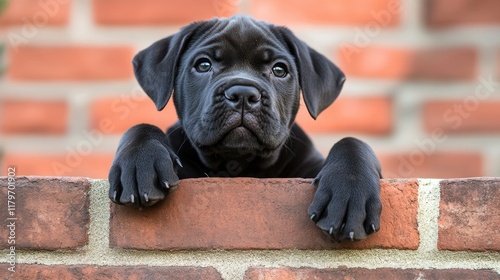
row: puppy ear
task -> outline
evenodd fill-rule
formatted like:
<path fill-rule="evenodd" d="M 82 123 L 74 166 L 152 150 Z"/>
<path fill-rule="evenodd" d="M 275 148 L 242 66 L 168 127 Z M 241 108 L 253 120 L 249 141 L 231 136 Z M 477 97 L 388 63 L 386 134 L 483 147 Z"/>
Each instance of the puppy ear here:
<path fill-rule="evenodd" d="M 343 72 L 327 58 L 310 47 L 298 38 L 288 29 L 281 27 L 281 31 L 285 40 L 297 63 L 299 74 L 299 81 L 306 106 L 310 114 L 314 119 L 335 100 L 340 93 L 346 78 Z"/>
<path fill-rule="evenodd" d="M 174 87 L 177 68 L 183 51 L 195 30 L 205 22 L 198 22 L 187 26 L 177 33 L 154 43 L 147 48 L 141 51 L 134 57 L 133 62 L 134 72 L 137 80 L 142 88 L 154 102 L 158 111 L 162 110 L 166 105 L 172 94 Z"/>

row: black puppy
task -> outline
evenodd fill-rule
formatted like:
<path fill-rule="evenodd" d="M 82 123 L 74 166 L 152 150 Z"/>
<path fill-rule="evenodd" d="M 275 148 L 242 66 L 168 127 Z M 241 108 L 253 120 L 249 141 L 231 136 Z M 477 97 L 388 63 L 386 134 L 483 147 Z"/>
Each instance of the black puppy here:
<path fill-rule="evenodd" d="M 367 144 L 354 138 L 344 138 L 334 145 L 325 161 L 304 132 L 294 121 L 299 105 L 301 90 L 310 115 L 315 118 L 338 97 L 345 80 L 344 74 L 333 63 L 298 39 L 288 29 L 266 23 L 244 16 L 235 16 L 228 19 L 215 19 L 190 24 L 177 33 L 159 41 L 137 54 L 133 61 L 136 79 L 160 111 L 164 108 L 172 94 L 179 121 L 165 132 L 155 126 L 144 124 L 131 127 L 121 139 L 109 176 L 110 187 L 109 196 L 113 202 L 141 207 L 151 205 L 161 200 L 178 185 L 179 179 L 211 176 L 254 177 L 292 177 L 315 178 L 313 182 L 317 189 L 308 214 L 319 227 L 336 241 L 361 239 L 378 230 L 381 211 L 380 188 L 381 168 L 376 156 Z"/>

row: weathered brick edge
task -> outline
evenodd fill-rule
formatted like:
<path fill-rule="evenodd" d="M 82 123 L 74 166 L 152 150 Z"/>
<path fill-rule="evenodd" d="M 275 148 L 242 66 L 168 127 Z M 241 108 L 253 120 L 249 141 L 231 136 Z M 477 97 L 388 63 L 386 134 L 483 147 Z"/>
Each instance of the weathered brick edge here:
<path fill-rule="evenodd" d="M 342 267 L 334 269 L 293 268 L 273 268 L 251 267 L 245 274 L 245 280 L 276 279 L 367 279 L 365 280 L 376 279 L 448 279 L 452 280 L 461 279 L 475 279 L 488 280 L 499 279 L 499 275 L 495 272 L 491 270 L 448 269 L 408 269 L 386 268 L 373 269 L 359 268 L 352 268 Z"/>
<path fill-rule="evenodd" d="M 438 223 L 439 231 L 438 248 L 442 250 L 465 251 L 463 250 L 480 251 L 500 251 L 500 180 L 497 178 L 474 178 L 470 179 L 462 179 L 444 180 L 440 182 L 441 189 L 440 214 Z"/>
<path fill-rule="evenodd" d="M 165 279 L 166 275 L 170 279 L 195 279 L 218 280 L 222 279 L 220 273 L 212 267 L 157 267 L 142 265 L 144 266 L 107 266 L 85 265 L 48 265 L 26 264 L 19 264 L 15 275 L 16 279 Z M 4 264 L 0 264 L 0 271 L 7 271 L 8 266 Z"/>
<path fill-rule="evenodd" d="M 16 228 L 11 228 L 4 226 L 0 227 L 0 237 L 8 237 L 12 229 L 16 233 L 15 240 L 17 249 L 36 249 L 41 250 L 75 249 L 88 244 L 88 228 L 90 220 L 89 208 L 90 204 L 89 192 L 90 188 L 90 183 L 87 179 L 81 178 L 30 177 L 15 177 L 15 182 L 10 182 L 13 187 L 9 188 L 9 180 L 5 177 L 0 177 L 0 205 L 6 205 L 0 211 L 0 221 L 9 221 Z M 9 248 L 8 238 L 0 238 L 0 249 Z M 6 207 L 9 202 L 11 208 Z M 8 202 L 8 194 L 11 195 Z"/>
<path fill-rule="evenodd" d="M 384 248 L 407 249 L 417 249 L 419 238 L 417 227 L 417 214 L 418 182 L 414 180 L 384 180 L 381 187 L 383 203 L 381 230 L 371 237 L 359 242 L 338 244 L 330 241 L 314 224 L 307 216 L 307 209 L 313 198 L 314 190 L 310 180 L 302 179 L 206 178 L 183 180 L 178 188 L 161 206 L 140 210 L 119 205 L 111 205 L 110 236 L 110 246 L 118 248 L 150 250 L 163 250 L 260 249 L 301 249 L 318 250 L 335 248 L 354 249 Z M 135 231 L 129 228 L 141 229 Z"/>

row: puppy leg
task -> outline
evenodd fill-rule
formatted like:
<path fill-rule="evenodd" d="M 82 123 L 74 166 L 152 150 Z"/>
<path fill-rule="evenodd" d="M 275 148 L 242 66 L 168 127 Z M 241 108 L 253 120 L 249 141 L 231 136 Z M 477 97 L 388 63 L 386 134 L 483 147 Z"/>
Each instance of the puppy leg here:
<path fill-rule="evenodd" d="M 168 145 L 166 137 L 163 131 L 153 125 L 142 124 L 133 127 L 126 132 L 121 140 L 113 163 L 109 173 L 109 179 L 110 185 L 109 196 L 112 201 L 119 204 L 127 204 L 134 205 L 139 207 L 152 205 L 161 200 L 171 191 L 177 187 L 179 180 L 175 170 L 177 166 L 181 166 L 179 159 Z"/>
<path fill-rule="evenodd" d="M 333 146 L 325 162 L 324 166 L 313 182 L 318 187 L 308 212 L 312 220 L 327 234 L 334 240 L 340 242 L 344 240 L 360 240 L 380 229 L 380 216 L 382 207 L 380 199 L 380 186 L 381 170 L 379 162 L 371 148 L 366 143 L 354 138 L 344 138 Z"/>

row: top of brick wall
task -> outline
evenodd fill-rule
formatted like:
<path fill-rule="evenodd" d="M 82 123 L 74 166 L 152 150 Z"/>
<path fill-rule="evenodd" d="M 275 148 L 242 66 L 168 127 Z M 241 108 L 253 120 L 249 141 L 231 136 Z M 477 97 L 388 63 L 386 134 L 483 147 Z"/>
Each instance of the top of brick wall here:
<path fill-rule="evenodd" d="M 313 197 L 314 189 L 309 180 L 299 179 L 256 179 L 234 178 L 229 179 L 211 178 L 184 180 L 174 194 L 160 206 L 140 211 L 132 208 L 113 205 L 110 224 L 110 245 L 114 247 L 151 250 L 157 249 L 166 250 L 193 249 L 312 249 L 343 248 L 385 248 L 416 249 L 418 245 L 418 237 L 416 217 L 417 213 L 417 195 L 418 185 L 415 180 L 383 181 L 382 194 L 384 208 L 382 214 L 383 226 L 377 234 L 363 242 L 336 244 L 329 241 L 307 216 L 307 209 Z M 131 225 L 142 230 L 138 232 L 129 230 Z"/>
<path fill-rule="evenodd" d="M 338 244 L 330 242 L 307 216 L 307 208 L 313 196 L 314 189 L 309 180 L 301 179 L 210 178 L 182 180 L 178 189 L 163 202 L 151 208 L 139 210 L 134 208 L 112 204 L 111 208 L 103 205 L 102 211 L 110 211 L 109 246 L 113 248 L 149 250 L 162 250 L 305 249 L 310 250 L 333 249 L 369 249 L 378 248 L 416 250 L 420 245 L 420 235 L 425 233 L 419 232 L 418 211 L 440 212 L 439 218 L 434 226 L 438 229 L 438 242 L 436 246 L 440 250 L 500 251 L 498 224 L 500 197 L 500 178 L 487 178 L 444 180 L 440 182 L 440 198 L 439 209 L 428 208 L 428 201 L 419 202 L 419 191 L 422 187 L 417 180 L 381 180 L 381 187 L 383 208 L 380 231 L 362 241 Z M 18 177 L 15 181 L 16 218 L 19 222 L 16 231 L 17 248 L 50 250 L 63 249 L 76 249 L 88 244 L 88 231 L 90 220 L 90 188 L 88 180 L 76 178 Z M 6 202 L 9 185 L 7 177 L 0 177 L 0 199 Z M 109 203 L 105 189 L 97 199 Z M 8 219 L 8 211 L 0 211 L 0 220 Z M 0 236 L 8 236 L 8 228 L 0 227 Z M 0 238 L 0 249 L 8 247 L 7 240 Z"/>

